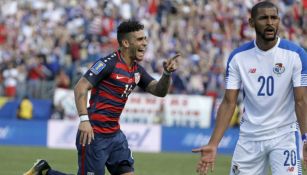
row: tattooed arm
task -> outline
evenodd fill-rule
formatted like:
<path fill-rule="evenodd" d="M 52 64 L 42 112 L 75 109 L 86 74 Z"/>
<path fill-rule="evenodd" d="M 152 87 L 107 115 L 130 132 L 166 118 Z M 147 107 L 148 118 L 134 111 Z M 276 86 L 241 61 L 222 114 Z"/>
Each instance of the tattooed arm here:
<path fill-rule="evenodd" d="M 84 145 L 83 146 L 86 144 L 90 144 L 92 140 L 93 138 L 94 140 L 94 134 L 93 129 L 89 121 L 88 115 L 87 108 L 88 91 L 93 87 L 89 81 L 86 78 L 82 77 L 81 78 L 76 85 L 74 89 L 75 101 L 75 102 L 79 116 L 82 117 L 86 117 L 87 119 L 82 119 L 79 125 L 80 137 L 80 144 Z"/>
<path fill-rule="evenodd" d="M 146 91 L 154 95 L 159 97 L 163 97 L 166 96 L 167 93 L 170 85 L 171 80 L 171 76 L 169 75 L 167 75 L 163 74 L 159 81 L 155 80 L 154 80 L 147 86 Z"/>
<path fill-rule="evenodd" d="M 79 115 L 82 115 L 87 114 L 87 108 L 88 92 L 93 86 L 91 84 L 86 78 L 82 77 L 81 78 L 76 85 L 74 89 L 75 101 L 76 107 Z"/>
<path fill-rule="evenodd" d="M 167 93 L 170 86 L 171 80 L 171 73 L 175 71 L 177 69 L 177 65 L 178 63 L 177 59 L 180 55 L 181 54 L 176 54 L 175 56 L 171 58 L 164 62 L 163 63 L 164 71 L 162 76 L 159 81 L 154 80 L 151 82 L 149 84 L 146 88 L 146 91 L 156 96 L 162 97 L 166 96 Z"/>

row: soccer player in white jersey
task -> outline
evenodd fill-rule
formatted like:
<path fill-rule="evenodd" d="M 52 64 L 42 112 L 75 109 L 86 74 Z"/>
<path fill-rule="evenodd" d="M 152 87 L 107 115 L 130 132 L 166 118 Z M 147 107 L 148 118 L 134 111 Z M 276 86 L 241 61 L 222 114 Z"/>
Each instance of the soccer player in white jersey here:
<path fill-rule="evenodd" d="M 256 40 L 249 42 L 234 50 L 229 57 L 226 70 L 226 91 L 222 102 L 218 110 L 216 125 L 212 135 L 208 144 L 200 148 L 193 149 L 192 151 L 201 153 L 201 157 L 198 163 L 197 170 L 198 174 L 206 174 L 210 168 L 213 171 L 219 142 L 228 126 L 235 107 L 240 88 L 242 88 L 244 97 L 243 101 L 245 109 L 240 126 L 240 135 L 233 155 L 230 175 L 263 175 L 268 174 L 270 168 L 273 175 L 297 175 L 302 174 L 298 145 L 299 141 L 297 122 L 302 133 L 303 145 L 303 159 L 305 166 L 307 162 L 307 105 L 306 101 L 307 71 L 307 55 L 304 49 L 287 40 L 277 37 L 280 20 L 277 6 L 270 2 L 266 1 L 257 4 L 251 10 L 250 26 L 254 28 L 256 33 Z"/>

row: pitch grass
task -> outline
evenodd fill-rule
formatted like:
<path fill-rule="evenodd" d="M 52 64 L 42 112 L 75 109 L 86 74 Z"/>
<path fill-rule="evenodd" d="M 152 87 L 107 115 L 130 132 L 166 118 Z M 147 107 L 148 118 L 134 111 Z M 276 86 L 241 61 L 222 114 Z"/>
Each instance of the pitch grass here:
<path fill-rule="evenodd" d="M 55 149 L 51 149 L 40 147 L 22 147 L 4 146 L 0 146 L 0 168 L 1 170 L 0 175 L 22 175 L 25 171 L 31 167 L 37 158 L 44 158 L 49 162 L 53 169 L 65 172 L 66 173 L 76 174 L 77 168 L 77 156 L 75 150 Z M 196 164 L 199 158 L 199 155 L 190 153 L 144 153 L 134 152 L 135 164 L 135 174 L 138 175 L 198 175 L 195 171 Z M 227 175 L 229 172 L 231 156 L 219 155 L 217 159 L 215 171 L 209 175 Z M 106 175 L 110 175 L 107 172 Z"/>
<path fill-rule="evenodd" d="M 68 173 L 76 174 L 77 168 L 77 158 L 75 150 L 51 149 L 39 147 L 20 147 L 4 146 L 0 146 L 0 157 L 1 161 L 0 166 L 1 171 L 0 174 L 7 175 L 22 175 L 25 171 L 31 167 L 37 158 L 43 158 L 47 160 L 54 169 Z M 196 165 L 199 155 L 190 153 L 142 153 L 134 152 L 135 166 L 135 174 L 138 175 L 196 175 L 195 169 Z M 211 174 L 218 175 L 228 174 L 229 165 L 231 160 L 230 156 L 218 156 L 216 171 Z M 106 175 L 110 175 L 107 172 Z"/>

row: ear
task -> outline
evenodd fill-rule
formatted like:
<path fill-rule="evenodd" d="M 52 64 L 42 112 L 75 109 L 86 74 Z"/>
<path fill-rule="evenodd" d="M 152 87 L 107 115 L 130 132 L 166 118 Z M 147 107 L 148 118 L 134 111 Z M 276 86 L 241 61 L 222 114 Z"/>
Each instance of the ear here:
<path fill-rule="evenodd" d="M 128 48 L 129 46 L 130 45 L 128 40 L 127 39 L 123 39 L 122 42 L 122 44 L 124 48 Z"/>
<path fill-rule="evenodd" d="M 255 26 L 253 18 L 249 18 L 249 23 L 250 27 L 254 28 Z"/>

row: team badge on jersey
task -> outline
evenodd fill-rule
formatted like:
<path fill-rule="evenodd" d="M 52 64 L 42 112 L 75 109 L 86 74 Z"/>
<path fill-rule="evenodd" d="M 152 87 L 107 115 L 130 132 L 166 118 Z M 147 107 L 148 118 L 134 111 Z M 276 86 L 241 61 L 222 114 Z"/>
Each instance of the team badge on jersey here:
<path fill-rule="evenodd" d="M 257 69 L 255 68 L 250 68 L 249 71 L 249 73 L 253 74 L 256 73 Z"/>
<path fill-rule="evenodd" d="M 285 70 L 285 68 L 282 63 L 276 63 L 273 69 L 273 72 L 278 75 L 281 75 Z"/>
<path fill-rule="evenodd" d="M 101 61 L 99 61 L 93 66 L 92 66 L 91 70 L 90 68 L 91 72 L 92 72 L 96 75 L 97 75 L 105 68 L 106 64 Z"/>
<path fill-rule="evenodd" d="M 138 72 L 134 74 L 135 82 L 137 85 L 139 83 L 140 79 L 140 73 Z"/>

